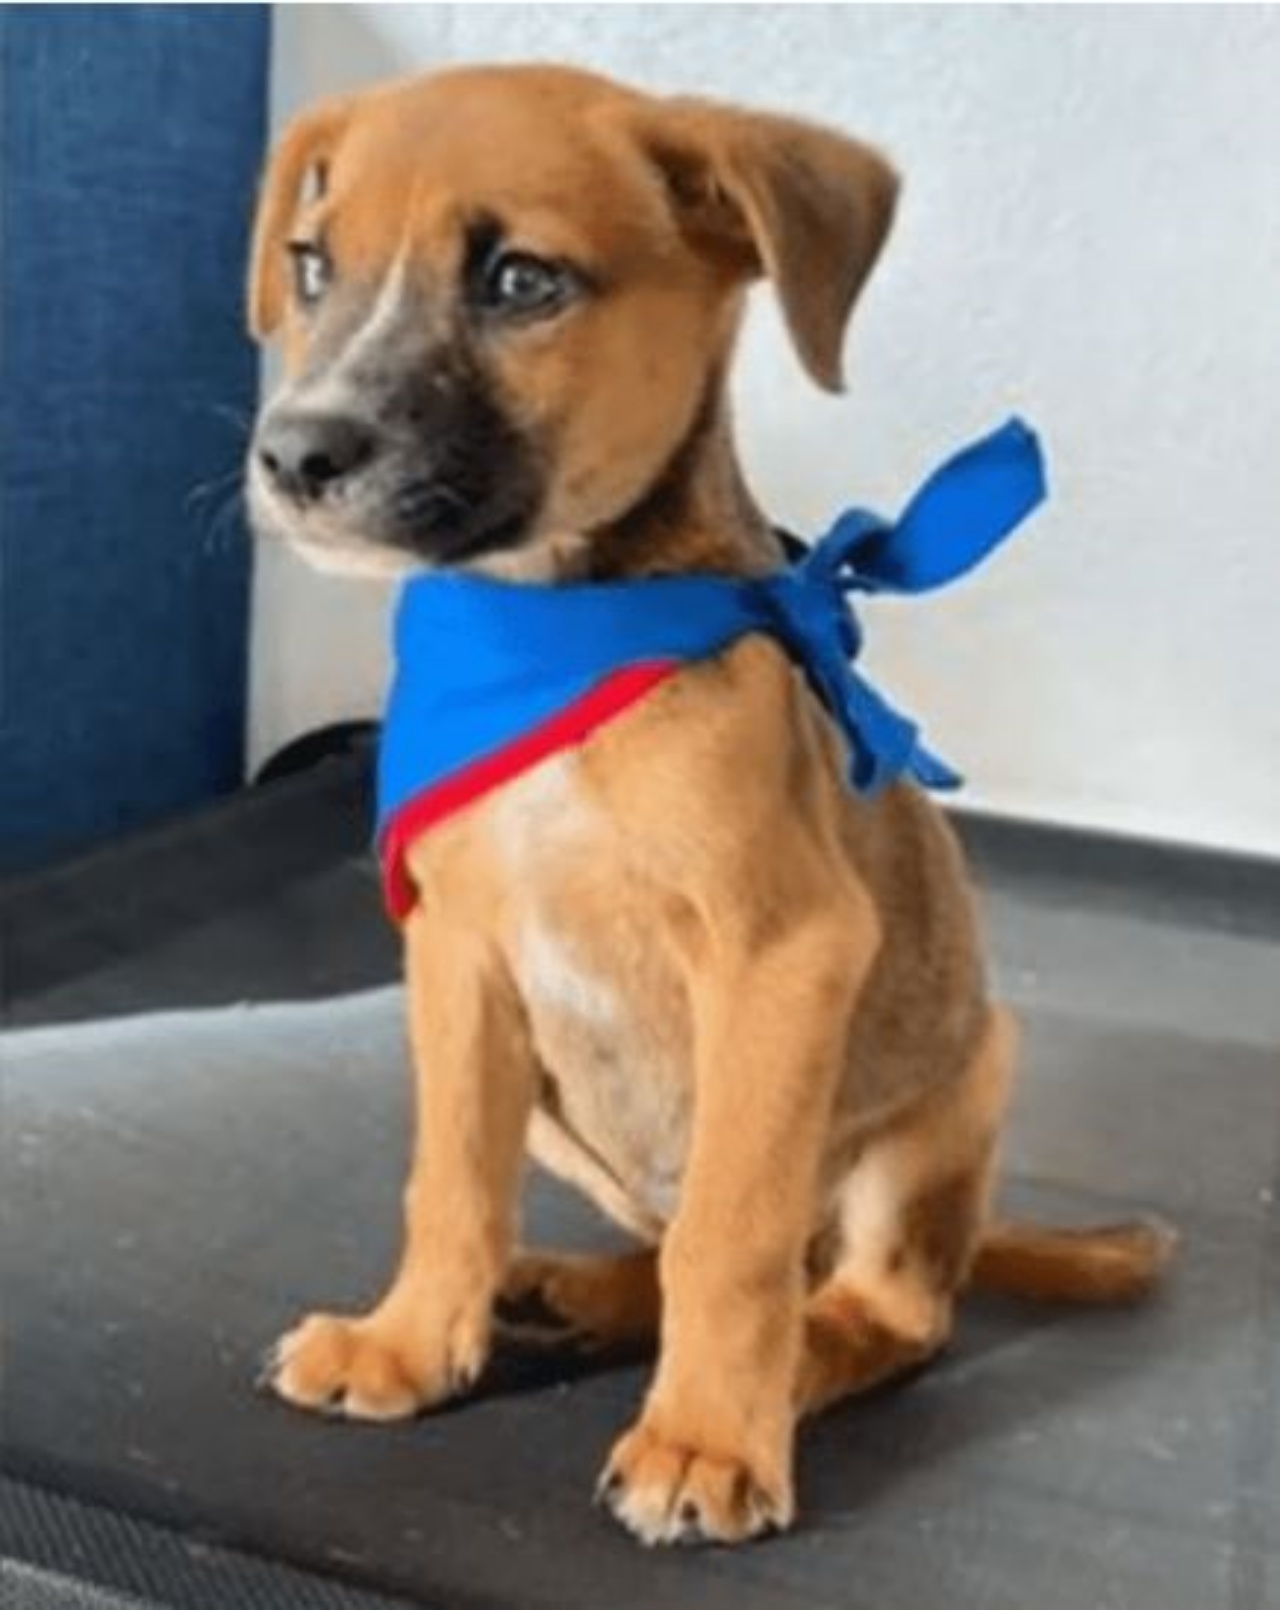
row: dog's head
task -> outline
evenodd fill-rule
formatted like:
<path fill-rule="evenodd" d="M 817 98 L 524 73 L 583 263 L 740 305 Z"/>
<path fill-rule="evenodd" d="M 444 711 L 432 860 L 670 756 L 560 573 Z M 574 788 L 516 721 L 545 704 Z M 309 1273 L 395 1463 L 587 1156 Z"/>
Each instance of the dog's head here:
<path fill-rule="evenodd" d="M 322 566 L 387 574 L 425 564 L 502 564 L 534 574 L 558 545 L 588 543 L 651 495 L 718 398 L 747 283 L 763 273 L 773 282 L 799 355 L 818 384 L 839 390 L 844 325 L 889 228 L 896 186 L 892 170 L 873 150 L 806 123 L 684 99 L 655 99 L 578 71 L 528 67 L 456 70 L 323 104 L 291 125 L 268 167 L 257 222 L 249 289 L 250 326 L 260 339 L 283 334 L 285 380 L 259 419 L 248 467 L 251 508 L 259 528 L 284 534 Z"/>

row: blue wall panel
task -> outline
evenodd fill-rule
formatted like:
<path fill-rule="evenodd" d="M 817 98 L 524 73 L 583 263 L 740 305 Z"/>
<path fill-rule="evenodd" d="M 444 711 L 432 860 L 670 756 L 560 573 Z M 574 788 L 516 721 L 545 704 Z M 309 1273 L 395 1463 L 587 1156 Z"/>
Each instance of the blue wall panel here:
<path fill-rule="evenodd" d="M 0 869 L 32 864 L 191 805 L 241 781 L 250 553 L 237 508 L 238 468 L 256 391 L 256 358 L 240 327 L 244 256 L 264 138 L 269 22 L 265 6 L 6 7 L 0 19 Z"/>

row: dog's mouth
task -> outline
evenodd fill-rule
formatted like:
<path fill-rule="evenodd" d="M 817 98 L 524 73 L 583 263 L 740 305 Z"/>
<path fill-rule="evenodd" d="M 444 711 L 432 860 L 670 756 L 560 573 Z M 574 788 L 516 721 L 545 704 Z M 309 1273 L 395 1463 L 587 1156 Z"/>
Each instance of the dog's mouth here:
<path fill-rule="evenodd" d="M 531 540 L 536 526 L 537 506 L 526 487 L 514 483 L 464 487 L 457 481 L 415 470 L 396 471 L 390 464 L 320 492 L 288 493 L 272 482 L 255 451 L 248 472 L 249 509 L 257 535 L 284 540 L 320 570 L 385 578 L 422 569 L 462 567 L 519 549 Z"/>
<path fill-rule="evenodd" d="M 437 478 L 426 480 L 411 478 L 389 498 L 389 516 L 382 540 L 387 545 L 417 554 L 425 564 L 455 565 L 520 546 L 530 538 L 537 513 L 531 499 L 514 490 L 497 486 L 474 492 L 461 491 L 456 484 Z"/>

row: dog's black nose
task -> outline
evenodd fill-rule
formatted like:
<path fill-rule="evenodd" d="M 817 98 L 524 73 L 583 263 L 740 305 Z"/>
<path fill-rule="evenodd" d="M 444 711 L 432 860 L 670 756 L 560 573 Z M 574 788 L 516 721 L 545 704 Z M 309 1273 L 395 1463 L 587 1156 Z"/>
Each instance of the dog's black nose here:
<path fill-rule="evenodd" d="M 300 501 L 315 501 L 363 468 L 375 454 L 375 436 L 370 426 L 355 418 L 343 414 L 285 412 L 269 417 L 259 428 L 256 446 L 257 459 L 273 484 L 282 492 Z"/>

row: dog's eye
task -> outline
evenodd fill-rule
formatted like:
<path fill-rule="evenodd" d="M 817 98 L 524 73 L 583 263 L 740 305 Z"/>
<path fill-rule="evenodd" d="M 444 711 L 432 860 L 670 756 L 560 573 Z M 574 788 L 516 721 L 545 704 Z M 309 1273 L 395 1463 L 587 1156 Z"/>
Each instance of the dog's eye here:
<path fill-rule="evenodd" d="M 314 241 L 294 241 L 289 243 L 288 249 L 292 260 L 295 292 L 299 303 L 305 306 L 311 306 L 318 302 L 327 290 L 332 278 L 332 265 L 324 248 Z"/>
<path fill-rule="evenodd" d="M 497 256 L 488 268 L 483 285 L 484 306 L 493 311 L 521 315 L 549 312 L 557 308 L 567 299 L 573 288 L 573 281 L 569 272 L 561 266 L 524 252 L 508 252 Z"/>

